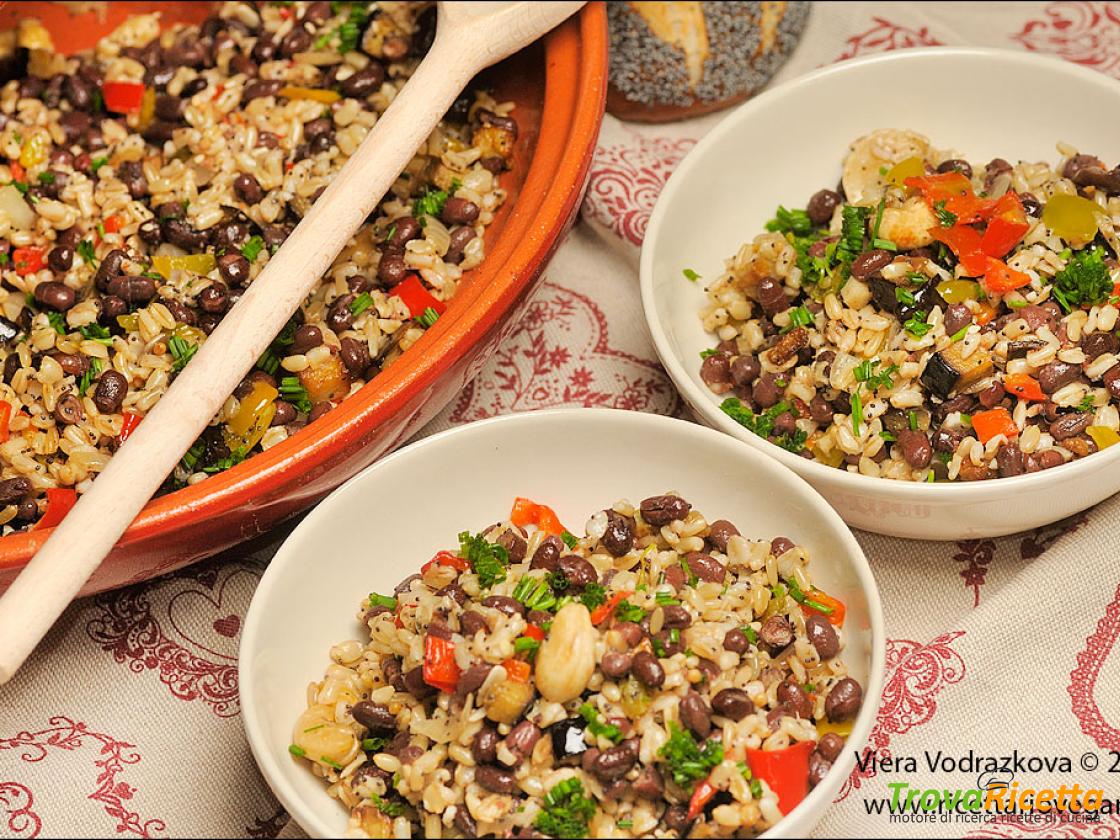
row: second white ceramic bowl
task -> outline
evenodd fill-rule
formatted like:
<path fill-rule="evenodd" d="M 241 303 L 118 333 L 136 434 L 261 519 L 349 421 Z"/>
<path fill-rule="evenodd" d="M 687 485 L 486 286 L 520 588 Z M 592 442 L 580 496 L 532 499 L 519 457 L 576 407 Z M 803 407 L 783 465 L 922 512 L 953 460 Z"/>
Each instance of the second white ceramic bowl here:
<path fill-rule="evenodd" d="M 634 501 L 674 489 L 709 517 L 727 517 L 749 538 L 789 537 L 809 550 L 813 582 L 846 603 L 844 658 L 866 698 L 843 754 L 825 779 L 767 835 L 806 837 L 846 779 L 874 721 L 882 689 L 885 644 L 879 596 L 866 559 L 849 530 L 818 494 L 791 472 L 731 438 L 695 424 L 637 412 L 577 409 L 519 414 L 466 426 L 424 439 L 375 464 L 333 493 L 299 524 L 268 566 L 247 613 L 240 651 L 240 697 L 249 743 L 265 778 L 288 812 L 313 837 L 343 836 L 349 814 L 303 763 L 287 754 L 294 722 L 305 707 L 307 683 L 322 678 L 331 646 L 346 639 L 368 637 L 355 617 L 360 601 L 371 591 L 389 591 L 436 551 L 455 544 L 455 534 L 505 518 L 516 495 L 553 505 L 562 521 L 582 535 L 587 516 L 623 497 Z"/>
<path fill-rule="evenodd" d="M 710 281 L 721 273 L 724 260 L 761 232 L 779 204 L 801 208 L 815 191 L 836 184 L 849 142 L 878 128 L 907 128 L 926 134 L 937 148 L 954 148 L 976 164 L 995 158 L 1056 161 L 1059 140 L 1114 161 L 1120 132 L 1120 82 L 1075 64 L 1027 53 L 975 48 L 932 48 L 895 52 L 827 67 L 775 88 L 741 106 L 698 143 L 673 174 L 661 194 L 649 224 L 641 256 L 641 287 L 647 321 L 659 355 L 678 389 L 703 420 L 779 460 L 813 484 L 850 525 L 885 534 L 921 539 L 950 540 L 995 536 L 1037 527 L 1083 510 L 1120 490 L 1120 445 L 1054 469 L 1018 477 L 967 483 L 924 484 L 872 478 L 835 469 L 794 455 L 749 432 L 718 409 L 721 400 L 699 379 L 700 352 L 715 343 L 702 327 L 698 314 L 704 302 L 703 282 L 689 283 L 681 274 L 688 267 Z"/>

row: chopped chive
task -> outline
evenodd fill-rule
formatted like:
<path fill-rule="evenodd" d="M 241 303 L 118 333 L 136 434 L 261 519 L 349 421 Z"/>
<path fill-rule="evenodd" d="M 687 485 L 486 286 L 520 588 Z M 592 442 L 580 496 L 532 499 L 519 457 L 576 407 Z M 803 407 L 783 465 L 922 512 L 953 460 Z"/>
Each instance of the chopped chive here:
<path fill-rule="evenodd" d="M 669 592 L 657 592 L 655 595 L 655 600 L 658 605 L 662 606 L 679 605 L 681 600 L 674 598 Z"/>
<path fill-rule="evenodd" d="M 384 607 L 394 611 L 399 603 L 395 597 L 388 596 L 375 593 L 370 593 L 369 600 L 370 607 Z"/>
<path fill-rule="evenodd" d="M 307 755 L 304 749 L 293 743 L 289 745 L 288 750 L 290 754 L 299 758 L 303 758 Z"/>
<path fill-rule="evenodd" d="M 322 724 L 316 725 L 308 728 L 304 730 L 304 733 L 312 732 L 325 727 L 327 725 L 324 723 Z"/>
<path fill-rule="evenodd" d="M 709 348 L 704 350 L 700 352 L 700 358 L 705 359 L 711 356 L 716 355 L 719 353 L 718 349 L 713 348 Z"/>
<path fill-rule="evenodd" d="M 337 770 L 342 770 L 342 765 L 330 759 L 325 756 L 320 756 L 320 761 L 325 764 Z"/>
<path fill-rule="evenodd" d="M 918 421 L 916 412 L 913 409 L 908 412 L 909 427 L 911 431 L 918 431 Z"/>
<path fill-rule="evenodd" d="M 362 292 L 350 303 L 349 308 L 352 315 L 356 317 L 373 305 L 373 300 L 368 292 Z"/>
<path fill-rule="evenodd" d="M 578 543 L 578 538 L 571 533 L 565 530 L 560 535 L 561 539 L 569 549 L 575 548 Z"/>
<path fill-rule="evenodd" d="M 420 316 L 415 319 L 420 325 L 429 328 L 434 325 L 439 318 L 439 314 L 433 307 L 427 307 Z"/>
<path fill-rule="evenodd" d="M 968 324 L 959 330 L 951 336 L 951 342 L 957 342 L 963 339 L 967 333 L 968 329 Z"/>
<path fill-rule="evenodd" d="M 860 433 L 860 426 L 862 419 L 862 401 L 858 390 L 851 394 L 850 401 L 853 433 L 858 436 Z"/>
<path fill-rule="evenodd" d="M 540 646 L 540 641 L 529 637 L 522 636 L 515 639 L 514 648 L 516 652 L 531 652 L 537 650 Z"/>
<path fill-rule="evenodd" d="M 690 268 L 685 268 L 682 272 L 683 276 L 691 282 L 695 282 L 702 277 L 697 272 Z"/>

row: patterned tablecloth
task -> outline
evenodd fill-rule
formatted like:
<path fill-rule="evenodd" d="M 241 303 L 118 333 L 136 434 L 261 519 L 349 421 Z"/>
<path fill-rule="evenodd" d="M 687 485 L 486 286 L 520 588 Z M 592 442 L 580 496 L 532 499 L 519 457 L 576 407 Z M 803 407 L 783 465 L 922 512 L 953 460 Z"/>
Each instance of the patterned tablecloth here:
<path fill-rule="evenodd" d="M 960 764 L 960 759 L 1007 756 L 1020 787 L 1081 783 L 1120 799 L 1120 774 L 1107 772 L 1120 747 L 1120 569 L 1111 514 L 1120 514 L 1120 498 L 1035 532 L 1000 539 L 920 544 L 859 533 L 882 590 L 888 633 L 888 676 L 872 744 L 884 755 L 915 758 L 915 768 L 855 770 L 817 830 L 820 836 L 921 835 L 1119 837 L 1120 815 L 1103 814 L 1098 823 L 1043 823 L 997 818 L 897 825 L 868 811 L 904 783 L 919 788 L 973 788 L 983 767 Z M 259 576 L 285 531 L 187 571 L 74 604 L 15 683 L 0 689 L 0 837 L 71 836 L 299 836 L 254 766 L 240 721 L 236 667 L 240 625 Z M 529 309 L 482 373 L 424 433 L 497 414 L 566 405 L 616 407 L 681 416 L 686 410 L 657 361 L 644 329 L 637 284 L 637 251 L 658 192 L 678 161 L 722 114 L 666 127 L 628 125 L 606 118 L 582 219 L 553 262 Z M 829 62 L 914 45 L 981 44 L 1053 53 L 1120 78 L 1120 4 L 1099 2 L 827 4 L 815 7 L 804 39 L 780 80 Z M 926 762 L 948 758 L 959 765 L 931 770 Z"/>

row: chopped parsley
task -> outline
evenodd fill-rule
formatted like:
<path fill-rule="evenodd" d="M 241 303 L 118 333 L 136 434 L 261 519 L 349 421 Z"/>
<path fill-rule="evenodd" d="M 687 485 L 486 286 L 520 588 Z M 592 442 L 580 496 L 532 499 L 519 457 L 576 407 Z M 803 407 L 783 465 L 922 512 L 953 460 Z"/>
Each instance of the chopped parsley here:
<path fill-rule="evenodd" d="M 533 823 L 534 827 L 545 834 L 555 838 L 583 838 L 589 836 L 588 822 L 597 811 L 594 799 L 585 795 L 581 780 L 577 777 L 569 777 L 551 788 L 544 797 L 542 810 Z"/>
<path fill-rule="evenodd" d="M 424 194 L 415 200 L 413 206 L 413 215 L 418 218 L 424 215 L 438 217 L 449 197 L 448 191 L 427 188 Z"/>
<path fill-rule="evenodd" d="M 97 261 L 95 255 L 93 243 L 89 240 L 82 240 L 77 246 L 76 251 L 79 257 L 87 264 L 92 265 L 96 265 Z"/>
<path fill-rule="evenodd" d="M 339 41 L 338 49 L 340 53 L 352 52 L 356 49 L 360 41 L 361 35 L 370 12 L 369 8 L 371 4 L 363 2 L 351 2 L 349 6 L 347 20 L 342 23 L 336 31 Z"/>
<path fill-rule="evenodd" d="M 760 414 L 756 414 L 737 398 L 732 397 L 724 400 L 720 407 L 728 416 L 758 436 L 769 439 L 773 432 L 775 419 L 782 414 L 792 409 L 791 404 L 785 401 L 780 402 Z M 796 453 L 804 449 L 808 434 L 798 428 L 794 433 L 778 435 L 773 442 L 787 450 Z"/>
<path fill-rule="evenodd" d="M 933 327 L 926 322 L 926 313 L 922 311 L 915 311 L 903 324 L 904 329 L 912 336 L 919 339 L 925 336 Z"/>
<path fill-rule="evenodd" d="M 703 778 L 724 759 L 723 745 L 715 739 L 706 741 L 701 748 L 690 733 L 672 721 L 669 725 L 670 737 L 657 754 L 664 759 L 675 783 L 682 787 L 688 787 L 691 783 Z"/>
<path fill-rule="evenodd" d="M 506 579 L 506 566 L 509 561 L 508 553 L 504 547 L 486 542 L 481 535 L 472 536 L 467 530 L 458 535 L 460 543 L 460 556 L 468 560 L 474 573 L 478 576 L 480 587 L 489 588 Z"/>
<path fill-rule="evenodd" d="M 375 592 L 369 595 L 369 603 L 370 607 L 384 607 L 391 610 L 396 610 L 398 603 L 397 598 L 379 594 Z"/>
<path fill-rule="evenodd" d="M 809 326 L 814 323 L 814 318 L 812 313 L 804 306 L 797 306 L 787 310 L 790 320 L 788 325 L 780 331 L 783 333 L 787 333 L 799 327 Z"/>
<path fill-rule="evenodd" d="M 695 282 L 702 278 L 697 272 L 690 268 L 685 268 L 682 272 L 683 276 L 691 282 Z"/>
<path fill-rule="evenodd" d="M 1074 253 L 1063 269 L 1054 276 L 1052 283 L 1052 295 L 1067 313 L 1082 306 L 1098 304 L 1107 300 L 1113 289 L 1110 273 L 1104 262 L 1104 252 L 1101 248 L 1091 247 Z"/>
<path fill-rule="evenodd" d="M 745 625 L 740 628 L 751 644 L 757 644 L 759 638 L 758 633 L 751 625 Z"/>
<path fill-rule="evenodd" d="M 47 313 L 48 320 L 52 328 L 60 335 L 65 336 L 68 331 L 65 317 L 63 313 L 55 311 L 51 311 Z"/>
<path fill-rule="evenodd" d="M 285 376 L 281 380 L 278 390 L 281 397 L 294 406 L 299 412 L 311 412 L 312 404 L 307 391 L 297 376 Z"/>
<path fill-rule="evenodd" d="M 368 309 L 373 305 L 373 299 L 368 292 L 360 292 L 349 305 L 349 310 L 355 318 Z"/>
<path fill-rule="evenodd" d="M 1090 393 L 1085 396 L 1077 407 L 1077 411 L 1086 412 L 1094 409 L 1095 405 L 1094 406 L 1095 400 L 1093 394 Z"/>
<path fill-rule="evenodd" d="M 912 306 L 916 303 L 914 293 L 908 289 L 901 287 L 895 287 L 895 295 L 896 301 L 908 306 Z"/>
<path fill-rule="evenodd" d="M 614 613 L 615 618 L 621 622 L 639 623 L 645 618 L 646 614 L 643 609 L 623 599 L 615 608 Z"/>
<path fill-rule="evenodd" d="M 168 342 L 168 349 L 173 358 L 172 370 L 178 372 L 183 369 L 198 350 L 198 345 L 189 342 L 179 336 L 172 336 Z"/>
<path fill-rule="evenodd" d="M 589 703 L 583 703 L 579 709 L 579 713 L 587 723 L 586 729 L 597 737 L 603 737 L 617 744 L 622 738 L 622 730 L 617 726 L 603 721 L 598 711 Z"/>
<path fill-rule="evenodd" d="M 813 225 L 806 211 L 801 209 L 789 210 L 780 204 L 776 211 L 775 217 L 766 223 L 766 230 L 772 232 L 791 233 L 797 236 L 805 236 L 811 233 L 813 229 Z"/>
<path fill-rule="evenodd" d="M 255 261 L 264 247 L 264 241 L 262 237 L 258 235 L 254 235 L 240 248 L 240 252 L 243 257 L 250 262 Z"/>
<path fill-rule="evenodd" d="M 713 348 L 709 348 L 704 350 L 700 352 L 700 358 L 705 359 L 711 356 L 716 355 L 720 352 L 718 349 Z"/>
<path fill-rule="evenodd" d="M 55 172 L 48 170 L 39 174 L 38 181 L 43 184 L 53 184 L 56 179 Z"/>
<path fill-rule="evenodd" d="M 606 602 L 607 598 L 605 589 L 601 584 L 593 582 L 586 585 L 580 596 L 579 600 L 591 611 L 602 604 Z"/>
<path fill-rule="evenodd" d="M 567 530 L 561 532 L 560 538 L 569 549 L 574 549 L 578 543 L 578 538 Z"/>
<path fill-rule="evenodd" d="M 958 216 L 946 209 L 946 200 L 942 200 L 935 203 L 934 210 L 939 222 L 940 226 L 946 228 L 952 227 L 957 223 Z"/>
<path fill-rule="evenodd" d="M 110 330 L 106 327 L 95 324 L 80 326 L 79 331 L 84 339 L 92 341 L 108 346 L 112 344 L 113 339 Z"/>

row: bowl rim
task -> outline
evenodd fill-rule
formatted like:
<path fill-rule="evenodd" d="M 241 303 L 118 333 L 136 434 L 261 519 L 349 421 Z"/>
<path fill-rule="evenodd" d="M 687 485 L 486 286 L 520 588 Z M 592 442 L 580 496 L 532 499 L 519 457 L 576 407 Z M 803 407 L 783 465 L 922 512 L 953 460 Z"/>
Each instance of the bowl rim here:
<path fill-rule="evenodd" d="M 830 525 L 837 537 L 832 553 L 839 547 L 853 568 L 858 585 L 868 604 L 868 668 L 863 702 L 847 742 L 864 747 L 877 720 L 886 674 L 886 644 L 885 623 L 880 592 L 866 555 L 850 528 L 811 483 L 756 450 L 741 447 L 734 439 L 708 427 L 685 420 L 650 413 L 604 408 L 557 408 L 502 415 L 451 428 L 413 442 L 375 462 L 342 484 L 317 506 L 289 534 L 262 575 L 245 616 L 238 653 L 238 691 L 246 737 L 255 760 L 267 784 L 293 819 L 313 837 L 330 837 L 332 829 L 320 818 L 319 809 L 304 800 L 286 779 L 280 763 L 286 753 L 274 748 L 252 697 L 258 693 L 253 664 L 255 654 L 268 640 L 262 627 L 274 586 L 300 555 L 292 548 L 297 538 L 329 523 L 336 497 L 359 491 L 353 486 L 400 460 L 406 460 L 451 441 L 489 434 L 494 426 L 547 424 L 558 419 L 566 423 L 604 423 L 618 428 L 620 434 L 635 426 L 660 427 L 684 439 L 705 440 L 709 445 L 726 449 L 728 459 L 749 463 L 752 468 L 772 476 L 784 475 L 793 488 L 798 488 L 816 516 Z M 843 757 L 835 762 L 826 779 L 762 836 L 779 836 L 809 828 L 803 821 L 817 808 L 823 814 L 855 763 L 855 750 L 845 749 Z M 336 803 L 324 795 L 320 801 L 333 807 Z"/>
<path fill-rule="evenodd" d="M 275 446 L 203 482 L 154 498 L 147 504 L 119 540 L 114 551 L 160 539 L 165 532 L 189 527 L 199 520 L 230 515 L 238 509 L 274 501 L 282 491 L 285 498 L 299 497 L 298 485 L 311 479 L 324 463 L 359 445 L 376 423 L 404 419 L 398 414 L 416 395 L 433 386 L 441 373 L 463 358 L 509 312 L 559 246 L 561 234 L 574 215 L 584 192 L 605 107 L 608 41 L 605 4 L 593 1 L 544 37 L 540 66 L 544 90 L 540 111 L 541 132 L 532 150 L 524 181 L 501 235 L 492 244 L 495 250 L 470 283 L 465 283 L 443 317 L 416 342 L 410 364 L 390 366 L 327 414 Z M 0 537 L 0 572 L 23 568 L 54 530 L 41 528 Z M 550 123 L 564 131 L 563 137 L 546 142 L 544 128 Z M 163 568 L 128 582 L 165 573 Z"/>
<path fill-rule="evenodd" d="M 684 399 L 710 424 L 788 466 L 811 483 L 864 495 L 887 491 L 894 500 L 917 503 L 967 503 L 988 500 L 996 491 L 992 484 L 1011 492 L 1034 490 L 1064 479 L 1075 479 L 1079 470 L 1103 468 L 1120 459 L 1120 447 L 1067 462 L 1051 469 L 1009 477 L 970 482 L 923 482 L 890 480 L 841 470 L 793 454 L 745 429 L 720 410 L 711 393 L 697 385 L 671 343 L 659 317 L 654 286 L 654 251 L 660 231 L 679 187 L 717 141 L 734 132 L 758 110 L 824 78 L 856 72 L 870 65 L 881 65 L 888 71 L 891 65 L 973 58 L 1000 64 L 1042 66 L 1078 81 L 1110 90 L 1120 101 L 1120 82 L 1100 72 L 1054 56 L 1007 48 L 960 46 L 924 46 L 897 50 L 837 62 L 814 70 L 773 87 L 734 109 L 730 114 L 695 144 L 675 169 L 659 195 L 648 224 L 639 259 L 640 290 L 646 323 L 658 356 Z"/>

